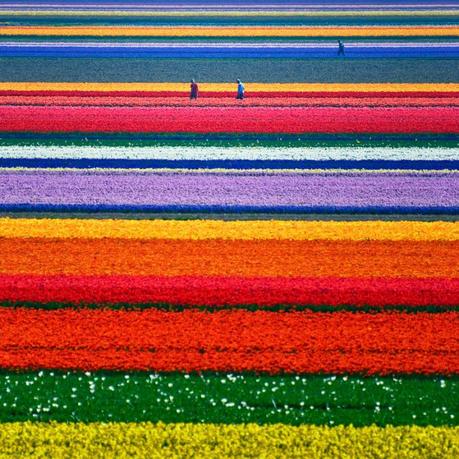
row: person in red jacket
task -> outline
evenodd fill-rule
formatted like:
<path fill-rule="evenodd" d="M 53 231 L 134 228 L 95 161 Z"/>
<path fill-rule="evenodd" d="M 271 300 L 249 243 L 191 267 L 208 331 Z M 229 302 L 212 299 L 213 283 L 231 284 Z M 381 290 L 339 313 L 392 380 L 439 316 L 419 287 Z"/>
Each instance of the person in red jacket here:
<path fill-rule="evenodd" d="M 194 79 L 191 80 L 190 91 L 190 100 L 194 100 L 198 98 L 199 89 L 197 84 Z"/>

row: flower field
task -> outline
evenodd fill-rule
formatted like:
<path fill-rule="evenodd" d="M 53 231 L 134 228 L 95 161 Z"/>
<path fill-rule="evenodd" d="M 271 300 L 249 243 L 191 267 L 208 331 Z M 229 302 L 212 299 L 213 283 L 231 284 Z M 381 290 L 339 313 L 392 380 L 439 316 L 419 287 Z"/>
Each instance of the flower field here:
<path fill-rule="evenodd" d="M 459 456 L 459 223 L 459 4 L 440 2 L 291 1 L 165 2 L 156 1 L 55 0 L 0 4 L 0 457 L 289 458 L 451 458 Z M 189 81 L 194 77 L 200 87 L 198 100 L 189 100 Z M 236 78 L 244 81 L 246 99 L 236 100 Z M 344 40 L 345 56 L 338 55 L 337 39 Z"/>

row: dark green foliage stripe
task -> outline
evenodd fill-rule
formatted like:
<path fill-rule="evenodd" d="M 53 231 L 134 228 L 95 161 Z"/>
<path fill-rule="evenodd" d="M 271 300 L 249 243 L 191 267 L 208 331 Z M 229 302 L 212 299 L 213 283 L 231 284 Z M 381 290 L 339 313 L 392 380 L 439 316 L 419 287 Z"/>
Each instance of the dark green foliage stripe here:
<path fill-rule="evenodd" d="M 321 424 L 388 425 L 458 425 L 459 378 L 387 377 L 366 378 L 353 376 L 263 376 L 252 374 L 178 374 L 89 372 L 83 373 L 39 371 L 26 373 L 0 372 L 0 422 L 32 421 L 89 422 L 102 421 L 135 422 L 146 421 L 236 423 L 248 422 L 300 424 L 304 423 Z"/>
<path fill-rule="evenodd" d="M 271 25 L 276 26 L 341 26 L 345 25 L 354 26 L 379 25 L 389 26 L 418 25 L 453 25 L 459 23 L 459 14 L 453 14 L 438 16 L 405 16 L 395 15 L 373 16 L 369 15 L 347 16 L 278 16 L 274 15 L 252 16 L 204 16 L 198 14 L 194 16 L 115 16 L 104 16 L 95 14 L 91 16 L 84 16 L 74 15 L 64 16 L 4 15 L 0 15 L 0 22 L 6 22 L 10 25 L 25 26 L 29 25 L 36 26 L 45 26 L 49 25 L 58 26 L 72 25 L 97 26 L 105 25 L 110 26 L 162 26 L 166 25 L 179 26 L 267 26 Z"/>
<path fill-rule="evenodd" d="M 241 221 L 260 220 L 287 220 L 310 221 L 459 221 L 459 215 L 411 214 L 325 214 L 306 213 L 302 214 L 276 213 L 242 213 L 236 214 L 232 213 L 157 213 L 159 214 L 137 212 L 133 213 L 113 212 L 102 212 L 98 213 L 76 212 L 4 212 L 0 211 L 0 217 L 19 218 L 51 218 L 104 219 L 150 220 L 156 218 L 172 220 L 194 220 L 198 219 L 209 220 Z"/>
<path fill-rule="evenodd" d="M 20 146 L 24 145 L 51 146 L 101 146 L 124 147 L 186 146 L 201 147 L 269 147 L 283 148 L 294 147 L 322 147 L 326 148 L 349 147 L 388 147 L 457 148 L 459 144 L 459 135 L 453 134 L 419 134 L 415 136 L 402 134 L 219 134 L 165 133 L 137 134 L 115 133 L 111 134 L 103 133 L 31 133 L 1 132 L 0 137 L 0 146 Z"/>
<path fill-rule="evenodd" d="M 45 310 L 53 310 L 69 308 L 78 309 L 90 309 L 135 310 L 156 309 L 161 310 L 178 312 L 191 309 L 212 312 L 224 310 L 233 310 L 238 309 L 250 311 L 257 311 L 261 310 L 281 312 L 298 311 L 331 312 L 345 311 L 354 312 L 363 312 L 376 313 L 386 311 L 394 311 L 410 313 L 426 312 L 435 313 L 441 313 L 447 311 L 459 311 L 459 306 L 443 306 L 439 305 L 417 306 L 396 305 L 378 306 L 367 305 L 365 306 L 343 305 L 336 306 L 324 305 L 293 305 L 281 304 L 270 306 L 262 306 L 255 304 L 227 305 L 217 305 L 213 306 L 203 305 L 182 305 L 166 303 L 142 303 L 138 304 L 126 303 L 100 304 L 102 303 L 84 303 L 80 304 L 61 302 L 50 302 L 46 303 L 34 302 L 14 302 L 0 301 L 0 308 L 29 308 Z"/>
<path fill-rule="evenodd" d="M 247 82 L 251 81 L 273 83 L 289 82 L 368 83 L 403 83 L 454 83 L 459 81 L 458 64 L 457 59 L 395 59 L 389 58 L 355 59 L 266 59 L 262 58 L 216 59 L 184 58 L 180 59 L 154 58 L 150 59 L 120 58 L 13 58 L 0 58 L 0 81 L 89 82 L 162 82 L 166 81 L 179 82 L 187 82 L 192 77 L 200 81 L 224 82 L 233 81 L 238 77 Z"/>

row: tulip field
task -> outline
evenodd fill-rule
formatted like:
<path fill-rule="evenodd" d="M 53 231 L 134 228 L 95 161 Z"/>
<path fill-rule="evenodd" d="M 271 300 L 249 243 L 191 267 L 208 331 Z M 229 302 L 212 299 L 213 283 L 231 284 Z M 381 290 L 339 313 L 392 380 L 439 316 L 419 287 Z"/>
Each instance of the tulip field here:
<path fill-rule="evenodd" d="M 56 0 L 19 2 L 0 0 L 0 457 L 163 458 L 459 458 L 459 3 L 455 1 L 231 0 L 220 3 L 209 0 L 160 1 Z M 199 98 L 190 100 L 190 80 L 199 84 Z M 245 85 L 245 99 L 236 99 L 237 78 Z M 344 53 L 338 53 L 338 39 L 344 43 Z"/>

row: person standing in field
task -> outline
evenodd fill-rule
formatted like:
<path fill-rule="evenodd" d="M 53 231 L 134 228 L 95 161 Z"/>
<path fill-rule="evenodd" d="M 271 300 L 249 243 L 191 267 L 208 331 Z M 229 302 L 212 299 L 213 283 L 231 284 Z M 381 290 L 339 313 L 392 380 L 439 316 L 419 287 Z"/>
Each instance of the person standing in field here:
<path fill-rule="evenodd" d="M 340 40 L 338 40 L 338 56 L 345 56 L 344 45 L 342 41 Z"/>
<path fill-rule="evenodd" d="M 198 85 L 195 81 L 195 79 L 193 79 L 191 80 L 190 89 L 190 100 L 196 100 L 198 97 L 199 90 Z"/>
<path fill-rule="evenodd" d="M 238 99 L 243 100 L 244 98 L 245 89 L 243 84 L 240 79 L 236 79 L 238 80 L 236 81 L 238 85 L 237 88 L 237 94 L 236 99 Z"/>

